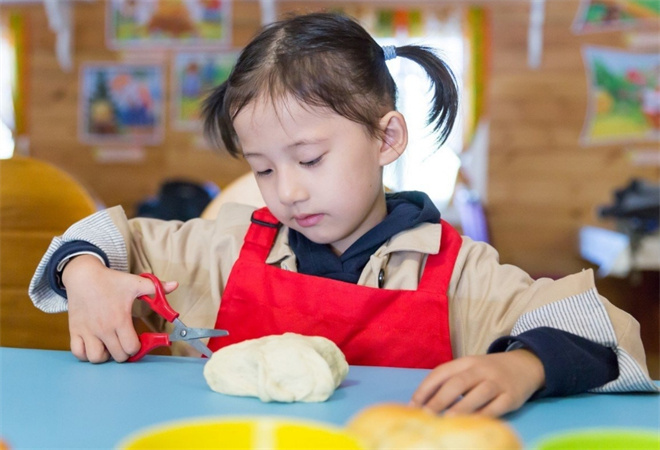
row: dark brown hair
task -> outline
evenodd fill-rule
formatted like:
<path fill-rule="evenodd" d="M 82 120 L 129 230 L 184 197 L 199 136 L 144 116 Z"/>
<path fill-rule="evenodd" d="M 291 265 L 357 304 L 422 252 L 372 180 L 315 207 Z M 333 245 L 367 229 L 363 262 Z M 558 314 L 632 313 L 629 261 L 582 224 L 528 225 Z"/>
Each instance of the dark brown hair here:
<path fill-rule="evenodd" d="M 355 20 L 338 13 L 315 13 L 293 17 L 268 25 L 244 48 L 227 80 L 212 91 L 203 104 L 204 133 L 212 144 L 220 149 L 223 145 L 231 155 L 237 157 L 242 153 L 233 125 L 234 118 L 247 104 L 263 95 L 268 95 L 273 102 L 289 94 L 309 106 L 330 108 L 343 117 L 365 126 L 371 136 L 380 136 L 379 119 L 387 112 L 395 109 L 397 91 L 395 83 L 386 65 L 383 49 Z M 454 75 L 443 61 L 429 48 L 413 45 L 396 47 L 396 55 L 416 62 L 425 69 L 435 89 L 428 122 L 437 134 L 439 143 L 444 142 L 452 129 L 458 111 L 458 94 Z"/>

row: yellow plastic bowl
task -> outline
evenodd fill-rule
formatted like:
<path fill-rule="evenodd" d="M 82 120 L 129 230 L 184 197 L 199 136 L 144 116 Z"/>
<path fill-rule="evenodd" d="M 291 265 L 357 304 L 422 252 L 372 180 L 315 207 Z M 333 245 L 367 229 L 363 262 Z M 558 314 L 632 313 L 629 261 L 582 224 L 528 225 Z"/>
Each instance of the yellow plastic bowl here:
<path fill-rule="evenodd" d="M 363 450 L 356 439 L 339 427 L 318 422 L 286 419 L 265 416 L 261 417 L 203 418 L 165 423 L 142 430 L 130 436 L 119 444 L 118 448 L 124 450 L 169 449 L 187 449 L 250 450 L 254 449 L 293 450 L 314 449 Z"/>

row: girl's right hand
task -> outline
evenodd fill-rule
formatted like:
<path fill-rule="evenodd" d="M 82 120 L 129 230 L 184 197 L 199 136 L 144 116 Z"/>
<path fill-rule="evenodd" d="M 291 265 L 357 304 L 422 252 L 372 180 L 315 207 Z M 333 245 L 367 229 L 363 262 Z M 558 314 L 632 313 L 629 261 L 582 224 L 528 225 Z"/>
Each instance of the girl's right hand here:
<path fill-rule="evenodd" d="M 67 292 L 68 302 L 69 328 L 71 340 L 71 351 L 80 360 L 95 363 L 105 362 L 111 357 L 118 362 L 126 361 L 130 356 L 138 352 L 140 348 L 140 342 L 134 327 L 131 314 L 133 302 L 141 295 L 155 295 L 155 288 L 151 280 L 139 276 L 118 271 L 105 267 L 97 257 L 90 255 L 80 255 L 71 260 L 64 269 L 62 280 Z M 165 293 L 171 292 L 179 285 L 175 282 L 164 282 L 163 286 Z"/>

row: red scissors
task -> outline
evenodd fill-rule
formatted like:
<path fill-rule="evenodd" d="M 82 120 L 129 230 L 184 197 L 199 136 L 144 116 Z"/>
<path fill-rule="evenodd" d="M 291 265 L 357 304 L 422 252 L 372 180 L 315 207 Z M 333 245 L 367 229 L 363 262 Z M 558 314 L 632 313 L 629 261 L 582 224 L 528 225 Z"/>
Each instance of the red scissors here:
<path fill-rule="evenodd" d="M 143 357 L 153 349 L 157 347 L 166 346 L 170 346 L 172 341 L 186 341 L 193 347 L 209 358 L 212 354 L 212 351 L 198 339 L 210 337 L 225 336 L 229 334 L 227 330 L 221 330 L 202 328 L 191 328 L 186 326 L 178 319 L 179 313 L 175 311 L 167 301 L 161 282 L 156 276 L 150 273 L 143 273 L 139 275 L 149 279 L 154 283 L 156 292 L 154 296 L 143 295 L 138 298 L 148 303 L 153 310 L 168 321 L 174 324 L 174 330 L 171 334 L 163 333 L 142 333 L 139 337 L 141 343 L 141 347 L 139 351 L 128 359 L 129 362 L 137 361 Z"/>

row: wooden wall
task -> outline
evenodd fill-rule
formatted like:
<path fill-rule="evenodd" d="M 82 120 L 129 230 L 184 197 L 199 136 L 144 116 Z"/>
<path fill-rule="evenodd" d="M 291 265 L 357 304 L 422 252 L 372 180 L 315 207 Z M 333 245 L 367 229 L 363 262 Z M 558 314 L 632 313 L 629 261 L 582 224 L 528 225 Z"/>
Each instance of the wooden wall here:
<path fill-rule="evenodd" d="M 588 44 L 626 49 L 626 33 L 617 32 L 577 35 L 570 32 L 578 1 L 546 1 L 543 55 L 540 69 L 530 69 L 527 64 L 527 30 L 529 10 L 528 2 L 498 1 L 492 8 L 492 75 L 490 89 L 490 130 L 487 213 L 493 244 L 500 251 L 501 261 L 522 267 L 535 276 L 559 277 L 593 266 L 579 256 L 578 233 L 581 226 L 590 225 L 614 228 L 614 224 L 597 218 L 597 208 L 612 203 L 612 191 L 627 184 L 632 177 L 639 177 L 655 183 L 660 182 L 660 168 L 656 166 L 635 166 L 628 151 L 638 149 L 660 149 L 659 144 L 581 146 L 579 140 L 587 108 L 587 83 L 581 52 L 582 45 Z M 641 324 L 650 370 L 656 378 L 660 377 L 658 310 L 659 303 L 658 272 L 645 272 L 638 280 L 609 278 L 597 280 L 598 290 L 615 304 L 633 314 Z"/>
<path fill-rule="evenodd" d="M 588 147 L 580 146 L 579 139 L 587 108 L 587 82 L 580 49 L 586 44 L 626 49 L 625 34 L 613 32 L 578 36 L 570 33 L 570 26 L 577 8 L 577 1 L 547 1 L 546 6 L 543 59 L 539 70 L 527 67 L 527 23 L 528 9 L 519 2 L 499 2 L 492 9 L 493 43 L 490 105 L 491 127 L 489 159 L 488 215 L 495 243 L 503 259 L 539 274 L 566 274 L 581 270 L 585 264 L 579 256 L 577 242 L 579 228 L 584 225 L 606 225 L 596 216 L 597 206 L 611 203 L 613 189 L 625 185 L 633 177 L 641 177 L 656 182 L 660 177 L 659 167 L 635 167 L 627 154 L 628 148 L 660 148 L 656 145 L 604 145 Z"/>
<path fill-rule="evenodd" d="M 70 73 L 63 72 L 58 65 L 54 52 L 54 34 L 50 31 L 43 6 L 30 6 L 28 16 L 30 41 L 30 98 L 29 117 L 30 155 L 48 160 L 71 172 L 93 191 L 105 205 L 122 204 L 131 214 L 138 202 L 155 193 L 165 178 L 179 177 L 202 181 L 210 180 L 222 187 L 248 169 L 245 163 L 223 154 L 214 153 L 200 145 L 196 135 L 173 130 L 167 125 L 162 145 L 142 147 L 146 150 L 146 159 L 139 163 L 129 163 L 101 164 L 95 159 L 94 148 L 79 142 L 77 129 L 78 69 L 83 62 L 118 61 L 122 59 L 121 53 L 108 50 L 105 44 L 105 1 L 91 3 L 77 2 L 74 11 L 74 70 Z M 250 38 L 242 30 L 255 28 L 241 26 L 242 21 L 258 21 L 259 16 L 257 11 L 244 11 L 245 15 L 235 27 L 241 40 L 236 44 L 245 43 Z M 169 126 L 169 104 L 166 104 L 166 118 Z M 170 75 L 169 70 L 165 70 L 167 87 Z"/>
<path fill-rule="evenodd" d="M 658 181 L 660 174 L 659 167 L 637 167 L 630 162 L 625 145 L 582 147 L 578 141 L 587 105 L 587 85 L 581 51 L 584 43 L 626 48 L 625 33 L 615 32 L 577 36 L 571 33 L 570 27 L 578 7 L 578 0 L 547 1 L 543 37 L 543 56 L 540 68 L 532 69 L 527 66 L 527 40 L 530 1 L 525 0 L 481 1 L 489 7 L 492 23 L 492 60 L 488 104 L 491 119 L 489 156 L 487 214 L 493 242 L 500 252 L 502 261 L 518 265 L 535 275 L 561 276 L 592 266 L 580 258 L 578 247 L 578 229 L 585 224 L 604 225 L 596 216 L 596 207 L 610 202 L 612 190 L 625 184 L 634 176 Z M 77 140 L 77 68 L 84 61 L 120 60 L 121 55 L 106 48 L 104 37 L 104 1 L 81 3 L 75 5 L 74 62 L 76 70 L 68 74 L 59 69 L 54 52 L 54 38 L 41 5 L 21 6 L 28 22 L 30 43 L 29 70 L 29 115 L 30 155 L 53 162 L 68 171 L 89 186 L 105 205 L 122 204 L 130 213 L 139 201 L 154 193 L 165 177 L 189 177 L 201 181 L 210 180 L 222 187 L 248 169 L 242 161 L 198 148 L 193 134 L 174 131 L 168 126 L 162 146 L 146 147 L 146 162 L 138 164 L 100 164 L 95 160 L 92 148 Z M 260 13 L 257 1 L 236 1 L 234 7 L 233 41 L 237 47 L 244 45 L 259 27 Z M 630 304 L 626 281 L 608 280 L 603 286 L 614 302 L 625 307 Z M 658 293 L 652 281 L 651 288 L 641 291 L 635 301 L 658 305 Z M 283 2 L 286 9 L 319 9 L 324 2 Z M 658 333 L 656 324 L 644 325 L 650 346 L 657 350 Z M 406 2 L 428 6 L 439 2 Z M 403 4 L 389 1 L 389 5 Z"/>

